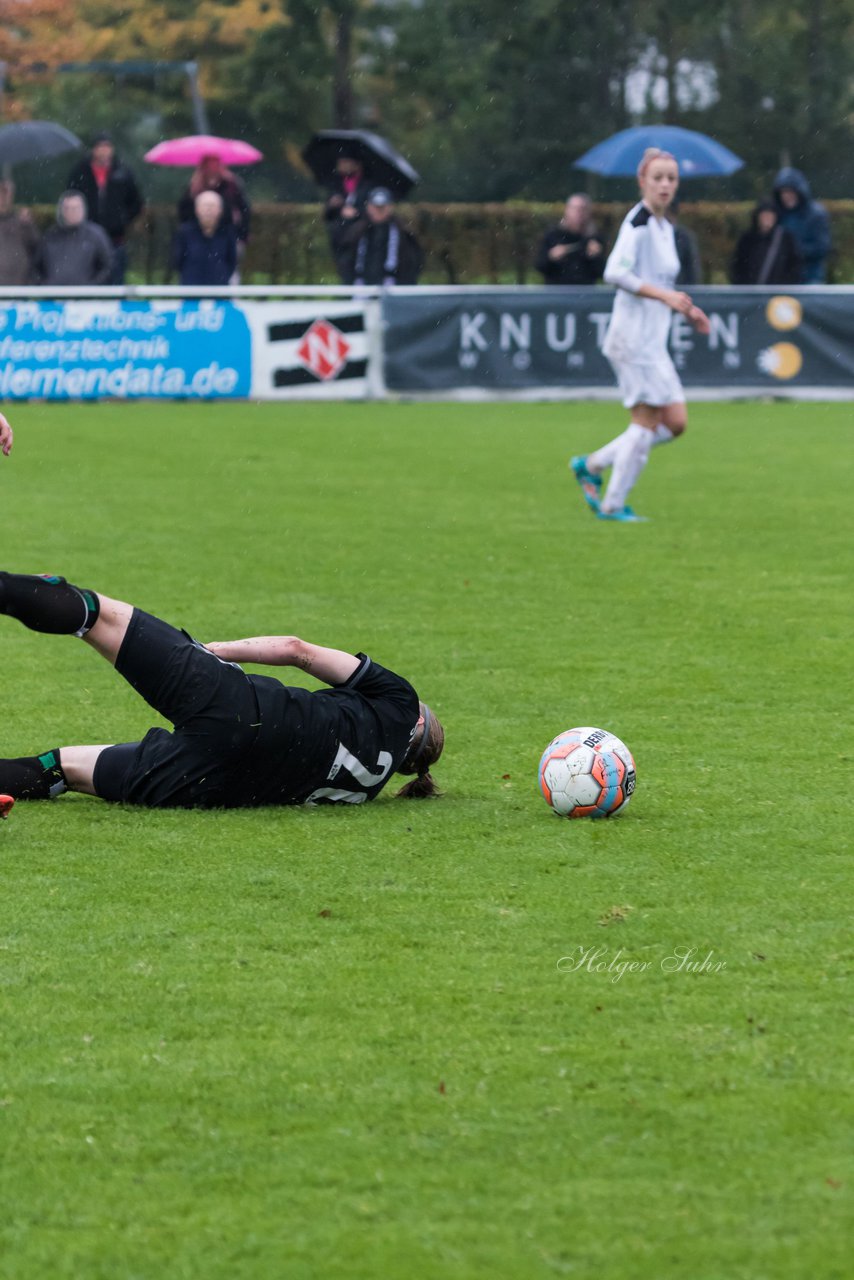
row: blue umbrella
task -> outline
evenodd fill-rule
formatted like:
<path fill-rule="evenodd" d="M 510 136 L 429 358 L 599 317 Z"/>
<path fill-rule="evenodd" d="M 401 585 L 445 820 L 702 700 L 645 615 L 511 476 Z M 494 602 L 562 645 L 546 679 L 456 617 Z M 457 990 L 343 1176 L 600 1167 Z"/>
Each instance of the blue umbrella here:
<path fill-rule="evenodd" d="M 727 148 L 705 134 L 671 125 L 647 125 L 622 130 L 591 149 L 574 162 L 574 166 L 605 176 L 618 177 L 634 176 L 646 148 L 657 147 L 672 153 L 678 161 L 682 177 L 726 176 L 744 166 L 744 161 Z"/>

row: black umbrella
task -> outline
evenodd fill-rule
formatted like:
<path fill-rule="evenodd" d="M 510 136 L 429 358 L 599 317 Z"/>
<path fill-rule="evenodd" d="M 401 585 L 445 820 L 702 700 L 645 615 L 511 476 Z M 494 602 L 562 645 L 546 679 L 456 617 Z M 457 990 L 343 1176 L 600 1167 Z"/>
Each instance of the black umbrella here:
<path fill-rule="evenodd" d="M 82 148 L 83 144 L 77 136 L 62 126 L 53 122 L 37 120 L 8 124 L 0 128 L 0 164 L 11 165 L 37 159 L 49 159 L 69 151 Z"/>
<path fill-rule="evenodd" d="M 324 130 L 315 134 L 302 152 L 303 158 L 320 184 L 327 185 L 333 181 L 337 159 L 344 156 L 359 160 L 363 165 L 366 177 L 376 185 L 388 187 L 397 197 L 404 197 L 420 180 L 420 176 L 405 158 L 401 156 L 389 142 L 380 136 L 367 131 L 357 130 Z"/>

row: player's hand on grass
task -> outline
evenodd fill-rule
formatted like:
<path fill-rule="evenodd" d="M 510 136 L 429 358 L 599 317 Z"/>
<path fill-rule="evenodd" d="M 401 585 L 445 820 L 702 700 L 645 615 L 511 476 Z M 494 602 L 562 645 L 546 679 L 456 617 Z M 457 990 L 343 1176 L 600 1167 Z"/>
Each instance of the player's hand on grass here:
<path fill-rule="evenodd" d="M 13 442 L 13 434 L 12 429 L 4 415 L 0 412 L 0 449 L 4 456 L 8 456 L 11 450 Z"/>

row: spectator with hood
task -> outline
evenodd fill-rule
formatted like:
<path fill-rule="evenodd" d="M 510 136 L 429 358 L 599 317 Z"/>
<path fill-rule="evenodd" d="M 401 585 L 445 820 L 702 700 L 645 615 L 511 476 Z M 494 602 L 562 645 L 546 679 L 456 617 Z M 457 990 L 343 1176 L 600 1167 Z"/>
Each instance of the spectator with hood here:
<path fill-rule="evenodd" d="M 766 199 L 758 202 L 753 212 L 750 229 L 744 232 L 738 240 L 730 270 L 732 284 L 747 285 L 784 285 L 800 283 L 802 266 L 800 252 L 793 236 L 779 221 L 777 207 L 773 200 Z"/>
<path fill-rule="evenodd" d="M 128 230 L 143 208 L 144 202 L 133 173 L 118 157 L 110 133 L 102 132 L 95 137 L 90 154 L 71 172 L 67 182 L 68 189 L 80 191 L 84 195 L 91 221 L 103 227 L 111 242 L 113 250 L 111 275 L 108 284 L 124 285 L 128 261 L 126 242 Z"/>
<path fill-rule="evenodd" d="M 774 180 L 774 200 L 778 211 L 780 225 L 791 233 L 798 247 L 802 261 L 800 284 L 823 284 L 826 278 L 826 262 L 832 246 L 829 219 L 825 206 L 812 198 L 810 186 L 804 174 L 795 167 L 783 167 Z"/>
<path fill-rule="evenodd" d="M 88 219 L 86 200 L 82 193 L 76 190 L 68 190 L 59 198 L 55 225 L 45 232 L 36 256 L 35 267 L 36 282 L 44 286 L 73 286 L 106 285 L 110 283 L 113 251 L 109 238 L 103 228 Z"/>

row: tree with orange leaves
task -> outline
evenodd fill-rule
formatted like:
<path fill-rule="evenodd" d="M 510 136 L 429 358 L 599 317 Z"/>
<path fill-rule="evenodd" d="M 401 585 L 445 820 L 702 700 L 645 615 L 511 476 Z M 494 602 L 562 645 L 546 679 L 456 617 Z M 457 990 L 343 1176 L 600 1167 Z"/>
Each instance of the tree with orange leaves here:
<path fill-rule="evenodd" d="M 83 55 L 90 56 L 89 32 L 79 28 L 76 20 L 74 0 L 0 0 L 0 59 L 5 65 L 6 90 L 1 112 L 6 119 L 27 116 L 27 84 L 63 62 Z"/>

